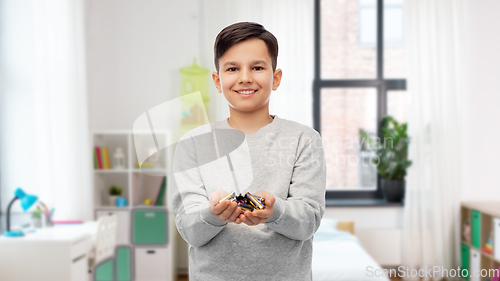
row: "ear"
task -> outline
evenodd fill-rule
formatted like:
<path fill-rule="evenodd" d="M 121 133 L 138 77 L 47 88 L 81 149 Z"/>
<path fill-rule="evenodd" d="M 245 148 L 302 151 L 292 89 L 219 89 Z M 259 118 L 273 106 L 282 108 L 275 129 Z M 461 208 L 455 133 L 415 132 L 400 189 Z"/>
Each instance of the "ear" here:
<path fill-rule="evenodd" d="M 214 82 L 215 86 L 217 89 L 219 93 L 223 93 L 222 92 L 220 80 L 220 78 L 217 72 L 214 71 L 212 74 L 212 78 Z"/>
<path fill-rule="evenodd" d="M 282 75 L 282 70 L 280 69 L 276 69 L 274 73 L 273 80 L 273 85 L 272 90 L 275 91 L 277 90 L 280 84 Z"/>

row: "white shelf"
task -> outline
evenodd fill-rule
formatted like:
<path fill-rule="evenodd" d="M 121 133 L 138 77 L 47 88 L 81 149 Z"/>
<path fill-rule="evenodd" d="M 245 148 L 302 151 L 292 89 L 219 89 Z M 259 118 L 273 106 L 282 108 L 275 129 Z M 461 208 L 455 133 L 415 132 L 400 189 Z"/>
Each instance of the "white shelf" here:
<path fill-rule="evenodd" d="M 167 254 L 168 264 L 164 265 L 172 271 L 164 281 L 173 281 L 174 274 L 172 266 L 175 228 L 169 204 L 171 196 L 171 182 L 168 176 L 168 169 L 172 162 L 172 150 L 163 149 L 157 150 L 155 144 L 147 139 L 152 136 L 150 132 L 141 132 L 136 134 L 131 130 L 119 130 L 117 131 L 94 131 L 91 140 L 93 150 L 96 146 L 107 147 L 110 164 L 112 168 L 113 156 L 117 148 L 122 148 L 125 156 L 126 169 L 96 169 L 92 165 L 94 204 L 94 214 L 106 212 L 118 212 L 122 220 L 122 225 L 126 225 L 125 229 L 121 229 L 119 224 L 119 232 L 128 237 L 132 237 L 131 215 L 134 208 L 150 208 L 167 210 L 168 218 L 168 244 L 164 246 L 155 246 L 151 248 L 163 249 Z M 116 185 L 122 187 L 122 196 L 127 199 L 127 206 L 123 207 L 110 206 L 108 200 L 108 190 L 111 185 Z M 167 176 L 166 190 L 164 198 L 163 206 L 150 206 L 144 205 L 145 199 L 150 198 L 154 201 L 160 188 L 164 176 Z M 140 141 L 141 145 L 139 153 L 140 157 L 147 156 L 146 162 L 154 162 L 156 166 L 149 168 L 137 168 L 138 157 L 136 152 L 135 141 Z M 158 145 L 163 146 L 169 143 L 170 134 L 166 131 L 157 131 L 155 134 Z M 129 241 L 126 245 L 134 249 L 144 248 L 144 245 L 134 245 Z M 156 269 L 150 268 L 146 269 L 141 268 L 140 272 Z M 137 272 L 138 268 L 133 268 L 131 272 Z M 136 267 L 146 265 L 135 264 Z"/>
<path fill-rule="evenodd" d="M 131 172 L 138 173 L 166 173 L 166 169 L 164 168 L 145 168 L 141 170 L 142 169 L 136 168 L 132 168 L 134 169 L 94 169 L 93 171 L 96 173 L 127 173 Z"/>
<path fill-rule="evenodd" d="M 97 210 L 114 211 L 128 211 L 132 208 L 129 206 L 124 207 L 102 206 L 95 206 L 95 208 L 96 212 Z"/>
<path fill-rule="evenodd" d="M 130 169 L 94 169 L 94 172 L 97 173 L 126 173 L 130 172 Z"/>
<path fill-rule="evenodd" d="M 147 172 L 166 172 L 166 169 L 164 168 L 145 168 L 141 169 L 137 168 L 131 169 L 132 172 L 138 172 L 136 173 Z"/>

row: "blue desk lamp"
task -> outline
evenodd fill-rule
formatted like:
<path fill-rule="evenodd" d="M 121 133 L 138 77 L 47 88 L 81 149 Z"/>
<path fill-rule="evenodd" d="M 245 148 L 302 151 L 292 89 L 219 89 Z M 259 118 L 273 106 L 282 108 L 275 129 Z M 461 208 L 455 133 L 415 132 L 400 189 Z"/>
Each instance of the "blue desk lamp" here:
<path fill-rule="evenodd" d="M 19 199 L 21 201 L 21 205 L 24 211 L 28 210 L 38 199 L 38 197 L 33 195 L 26 194 L 21 188 L 17 188 L 14 193 L 15 195 L 14 199 L 9 203 L 7 211 L 7 229 L 4 233 L 4 236 L 11 237 L 15 237 L 24 236 L 24 233 L 21 231 L 10 231 L 10 211 L 11 207 L 15 201 L 15 200 Z"/>

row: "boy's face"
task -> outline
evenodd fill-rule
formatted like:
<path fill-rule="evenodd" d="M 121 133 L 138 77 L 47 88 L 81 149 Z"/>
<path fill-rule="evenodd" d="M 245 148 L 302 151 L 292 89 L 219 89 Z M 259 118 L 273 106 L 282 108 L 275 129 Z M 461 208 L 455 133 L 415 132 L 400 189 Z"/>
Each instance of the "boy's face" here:
<path fill-rule="evenodd" d="M 268 106 L 270 97 L 271 90 L 276 90 L 279 86 L 282 74 L 281 69 L 276 69 L 273 74 L 272 61 L 265 42 L 259 39 L 254 38 L 238 43 L 227 50 L 219 60 L 219 73 L 213 72 L 212 77 L 219 93 L 223 93 L 230 106 L 234 109 L 239 111 L 248 113 L 256 111 L 264 107 Z"/>

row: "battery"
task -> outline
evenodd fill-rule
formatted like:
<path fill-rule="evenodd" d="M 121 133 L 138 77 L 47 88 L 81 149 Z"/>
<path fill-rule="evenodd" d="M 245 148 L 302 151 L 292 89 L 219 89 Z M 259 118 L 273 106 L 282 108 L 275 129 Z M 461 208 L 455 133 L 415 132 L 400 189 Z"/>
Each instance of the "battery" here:
<path fill-rule="evenodd" d="M 241 194 L 237 195 L 234 191 L 229 194 L 218 202 L 221 203 L 226 200 L 228 200 L 232 202 L 237 202 L 242 211 L 242 213 L 246 211 L 250 211 L 263 209 L 265 208 L 264 199 L 264 198 L 257 196 L 252 195 L 249 191 L 244 195 Z"/>
<path fill-rule="evenodd" d="M 225 197 L 219 201 L 219 204 L 224 201 L 227 200 L 231 200 L 229 201 L 234 202 L 234 200 L 236 197 L 236 196 L 235 192 L 232 192 Z"/>
<path fill-rule="evenodd" d="M 252 205 L 257 209 L 263 209 L 264 207 L 259 200 L 256 199 L 253 195 L 248 192 L 245 195 L 245 196 Z"/>

